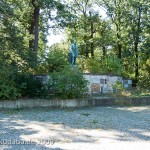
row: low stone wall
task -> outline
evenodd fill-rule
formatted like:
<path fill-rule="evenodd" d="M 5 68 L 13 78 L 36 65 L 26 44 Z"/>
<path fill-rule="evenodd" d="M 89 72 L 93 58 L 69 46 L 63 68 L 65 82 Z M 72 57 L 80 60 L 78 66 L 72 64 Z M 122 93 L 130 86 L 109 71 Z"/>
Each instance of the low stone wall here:
<path fill-rule="evenodd" d="M 137 97 L 129 98 L 109 98 L 105 97 L 107 98 L 94 98 L 92 99 L 93 103 L 93 106 L 133 106 L 146 105 L 150 105 L 150 97 L 145 97 L 135 98 Z"/>
<path fill-rule="evenodd" d="M 150 105 L 150 97 L 132 98 L 119 98 L 101 97 L 89 97 L 91 98 L 75 99 L 70 100 L 54 99 L 50 100 L 42 99 L 21 99 L 12 101 L 10 100 L 6 100 L 0 101 L 0 109 L 16 109 L 27 108 L 44 107 L 78 107 L 95 106 L 126 106 Z"/>

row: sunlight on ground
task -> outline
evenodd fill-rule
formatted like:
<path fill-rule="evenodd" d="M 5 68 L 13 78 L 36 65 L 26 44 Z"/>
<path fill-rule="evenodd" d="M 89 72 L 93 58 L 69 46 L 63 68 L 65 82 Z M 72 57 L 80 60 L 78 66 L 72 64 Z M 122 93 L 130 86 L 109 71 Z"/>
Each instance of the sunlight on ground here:
<path fill-rule="evenodd" d="M 18 120 L 16 123 L 24 126 L 14 126 L 14 129 L 20 130 L 21 129 L 25 129 L 34 133 L 26 135 L 24 134 L 20 135 L 20 138 L 27 141 L 30 140 L 37 142 L 37 139 L 53 139 L 57 142 L 56 144 L 62 143 L 66 143 L 69 144 L 70 142 L 73 143 L 80 143 L 84 142 L 93 144 L 96 143 L 96 144 L 103 143 L 112 142 L 110 143 L 116 142 L 118 141 L 117 137 L 122 135 L 123 134 L 115 131 L 107 131 L 99 129 L 76 129 L 68 127 L 65 126 L 60 124 L 56 124 L 46 123 L 42 124 L 39 122 L 30 122 Z"/>
<path fill-rule="evenodd" d="M 150 143 L 149 139 L 150 135 L 148 124 L 150 118 L 146 117 L 141 119 L 141 112 L 144 116 L 145 114 L 149 115 L 150 106 L 144 106 L 142 107 L 106 107 L 92 108 L 88 110 L 91 111 L 86 114 L 87 110 L 83 112 L 78 112 L 81 110 L 75 111 L 69 111 L 71 112 L 61 111 L 60 115 L 64 115 L 71 116 L 74 114 L 79 118 L 78 121 L 81 121 L 80 117 L 88 119 L 86 121 L 90 123 L 90 125 L 83 124 L 79 122 L 74 126 L 75 121 L 73 123 L 74 117 L 70 118 L 69 123 L 65 121 L 65 119 L 55 121 L 51 116 L 51 119 L 39 120 L 31 120 L 27 116 L 23 119 L 24 118 L 17 118 L 17 114 L 13 120 L 10 119 L 15 116 L 8 114 L 6 114 L 7 116 L 0 120 L 1 124 L 8 124 L 9 131 L 5 130 L 0 134 L 4 134 L 15 133 L 20 133 L 15 137 L 23 141 L 31 141 L 38 147 L 39 145 L 49 149 L 54 149 L 77 150 L 92 150 L 90 149 L 97 150 L 135 150 L 133 149 L 140 150 L 150 150 Z M 102 117 L 96 113 L 97 117 L 102 119 L 91 125 L 91 121 L 90 117 L 92 116 L 92 121 L 97 120 L 91 115 L 96 111 L 102 112 L 104 111 L 103 115 L 108 112 L 115 113 L 111 117 L 107 119 L 104 117 Z M 138 114 L 136 121 L 139 121 L 133 123 L 131 119 L 134 114 Z M 7 145 L 3 145 L 2 150 L 7 149 Z M 140 124 L 140 122 L 147 122 L 147 124 L 142 123 L 143 125 Z M 49 118 L 50 114 L 47 110 L 48 116 Z M 39 114 L 44 113 L 42 110 Z M 131 118 L 127 117 L 131 114 Z M 103 122 L 106 127 L 103 127 Z M 19 115 L 23 114 L 22 111 Z M 121 122 L 118 122 L 120 118 Z"/>
<path fill-rule="evenodd" d="M 34 133 L 30 134 L 25 135 L 25 134 L 20 135 L 20 139 L 27 141 L 31 140 L 38 144 L 39 144 L 38 138 L 39 139 L 43 140 L 45 139 L 49 139 L 54 140 L 54 144 L 47 144 L 44 146 L 53 148 L 58 147 L 68 150 L 72 147 L 74 149 L 89 149 L 89 150 L 94 148 L 95 150 L 100 148 L 104 150 L 111 149 L 118 149 L 120 150 L 120 148 L 123 150 L 127 149 L 130 150 L 136 147 L 137 147 L 136 150 L 140 150 L 143 146 L 140 146 L 140 141 L 139 143 L 132 141 L 131 143 L 130 138 L 124 140 L 126 141 L 120 141 L 118 137 L 128 137 L 128 133 L 125 133 L 113 130 L 91 129 L 76 129 L 65 126 L 62 124 L 58 124 L 50 122 L 43 123 L 36 121 L 27 121 L 19 120 L 15 122 L 20 126 L 14 126 L 14 129 L 20 130 L 21 129 L 25 129 Z M 139 134 L 143 135 L 150 136 L 150 134 L 142 130 L 136 129 L 130 129 L 130 131 L 139 133 Z M 150 146 L 147 141 L 143 143 L 145 143 L 145 147 L 150 148 Z M 136 107 L 135 110 L 136 111 L 140 110 L 141 112 L 140 108 Z M 146 110 L 149 108 L 144 108 L 141 110 Z M 129 111 L 132 108 L 128 108 Z"/>
<path fill-rule="evenodd" d="M 142 106 L 144 107 L 140 106 L 142 107 L 120 107 L 116 109 L 121 110 L 125 110 L 129 111 L 134 112 L 146 111 L 150 111 L 150 106 Z"/>

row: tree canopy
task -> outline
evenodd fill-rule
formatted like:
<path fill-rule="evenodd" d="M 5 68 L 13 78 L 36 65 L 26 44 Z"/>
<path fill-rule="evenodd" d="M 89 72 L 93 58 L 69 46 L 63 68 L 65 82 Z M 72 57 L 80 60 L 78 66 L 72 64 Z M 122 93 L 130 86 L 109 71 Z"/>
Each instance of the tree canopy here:
<path fill-rule="evenodd" d="M 147 0 L 70 0 L 0 0 L 0 63 L 1 67 L 0 76 L 0 93 L 4 87 L 13 87 L 7 93 L 12 92 L 19 93 L 20 89 L 14 89 L 13 86 L 17 88 L 17 82 L 15 79 L 20 75 L 29 74 L 33 75 L 38 74 L 46 74 L 49 72 L 59 71 L 67 66 L 67 53 L 69 49 L 70 42 L 74 39 L 76 39 L 79 50 L 79 55 L 78 64 L 83 71 L 94 73 L 99 73 L 121 75 L 124 77 L 133 79 L 137 85 L 141 85 L 146 82 L 149 83 L 150 79 L 150 69 L 149 67 L 150 57 L 150 2 Z M 56 44 L 48 47 L 47 42 L 47 37 L 50 31 L 55 32 L 64 29 L 67 39 L 60 44 Z M 107 16 L 105 18 L 101 15 L 104 10 Z"/>

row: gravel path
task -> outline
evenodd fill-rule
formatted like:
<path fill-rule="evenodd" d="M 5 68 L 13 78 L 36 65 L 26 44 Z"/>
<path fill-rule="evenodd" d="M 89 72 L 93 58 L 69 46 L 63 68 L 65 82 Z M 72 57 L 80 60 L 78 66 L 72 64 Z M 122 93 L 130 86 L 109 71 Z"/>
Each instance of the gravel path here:
<path fill-rule="evenodd" d="M 142 107 L 93 107 L 78 109 L 56 109 L 48 108 L 16 110 L 10 110 L 0 111 L 0 150 L 5 150 L 9 149 L 16 150 L 45 150 L 49 149 L 60 150 L 111 150 L 150 150 L 150 106 L 146 106 Z"/>

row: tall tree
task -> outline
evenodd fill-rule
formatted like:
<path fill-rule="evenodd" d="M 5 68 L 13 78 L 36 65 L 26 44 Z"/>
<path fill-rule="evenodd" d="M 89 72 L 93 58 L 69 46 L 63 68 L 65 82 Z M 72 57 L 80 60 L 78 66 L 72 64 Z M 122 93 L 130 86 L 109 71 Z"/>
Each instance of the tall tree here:
<path fill-rule="evenodd" d="M 75 13 L 78 19 L 73 23 L 76 23 L 76 25 L 78 28 L 79 29 L 83 30 L 81 31 L 82 33 L 83 38 L 82 39 L 82 45 L 85 45 L 82 47 L 86 57 L 89 57 L 89 51 L 90 51 L 88 47 L 87 40 L 88 39 L 87 32 L 88 28 L 87 30 L 87 25 L 88 21 L 89 13 L 90 10 L 92 5 L 92 1 L 90 0 L 82 0 L 76 1 L 78 0 L 73 0 L 71 4 L 72 12 L 73 13 Z M 77 28 L 76 29 L 77 31 Z"/>
<path fill-rule="evenodd" d="M 38 46 L 39 29 L 39 21 L 40 9 L 39 5 L 36 0 L 31 0 L 31 2 L 33 9 L 33 13 L 31 15 L 30 25 L 29 32 L 30 35 L 33 35 L 33 37 L 29 42 L 29 48 L 33 50 L 35 57 L 35 64 L 37 64 L 37 60 Z"/>
<path fill-rule="evenodd" d="M 140 61 L 138 60 L 141 60 L 140 56 L 142 51 L 141 50 L 143 43 L 146 39 L 145 34 L 145 29 L 149 28 L 148 27 L 148 23 L 147 21 L 148 17 L 148 13 L 149 5 L 148 1 L 141 1 L 137 0 L 137 1 L 132 0 L 129 4 L 129 13 L 130 19 L 128 23 L 130 22 L 130 30 L 129 28 L 130 35 L 130 39 L 132 42 L 133 48 L 135 59 L 135 79 L 137 83 L 139 75 L 139 71 L 140 67 L 139 68 Z"/>
<path fill-rule="evenodd" d="M 108 16 L 111 19 L 112 23 L 112 27 L 114 27 L 116 38 L 117 55 L 119 59 L 122 59 L 123 43 L 123 41 L 124 35 L 123 35 L 126 30 L 124 25 L 125 21 L 124 17 L 125 13 L 124 7 L 125 9 L 126 5 L 126 1 L 122 0 L 109 0 L 111 1 L 104 0 L 100 0 L 95 3 L 97 3 L 99 7 L 103 7 L 105 9 Z"/>

